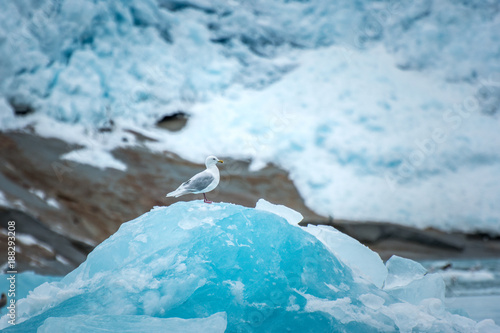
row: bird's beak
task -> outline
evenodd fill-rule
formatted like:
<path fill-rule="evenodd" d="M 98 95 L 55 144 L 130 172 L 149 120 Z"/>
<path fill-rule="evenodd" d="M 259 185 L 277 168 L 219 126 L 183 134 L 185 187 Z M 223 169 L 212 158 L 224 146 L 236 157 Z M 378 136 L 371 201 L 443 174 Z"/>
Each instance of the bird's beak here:
<path fill-rule="evenodd" d="M 224 163 L 223 160 L 218 160 L 219 163 Z"/>

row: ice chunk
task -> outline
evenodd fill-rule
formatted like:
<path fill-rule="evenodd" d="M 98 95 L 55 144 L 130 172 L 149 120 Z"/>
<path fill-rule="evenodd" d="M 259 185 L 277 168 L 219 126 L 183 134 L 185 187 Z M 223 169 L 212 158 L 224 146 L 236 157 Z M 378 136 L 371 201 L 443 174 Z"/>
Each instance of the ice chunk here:
<path fill-rule="evenodd" d="M 286 220 L 292 225 L 298 225 L 299 222 L 303 220 L 303 215 L 298 212 L 292 209 L 282 205 L 273 204 L 261 198 L 258 201 L 255 208 L 258 210 L 267 211 L 282 217 Z"/>
<path fill-rule="evenodd" d="M 221 312 L 206 318 L 187 319 L 173 318 L 156 318 L 143 315 L 129 316 L 121 316 L 99 315 L 92 316 L 78 315 L 70 317 L 52 317 L 47 319 L 37 330 L 38 333 L 59 333 L 73 332 L 77 333 L 98 332 L 142 332 L 146 333 L 157 332 L 172 332 L 195 333 L 205 332 L 208 333 L 221 333 L 225 332 L 227 323 L 225 313 Z"/>
<path fill-rule="evenodd" d="M 436 298 L 444 302 L 445 290 L 445 284 L 443 278 L 438 273 L 427 273 L 427 270 L 420 264 L 412 260 L 396 256 L 392 256 L 387 262 L 388 275 L 383 288 L 390 294 L 398 298 L 414 304 L 418 304 L 423 300 L 431 298 Z"/>
<path fill-rule="evenodd" d="M 420 279 L 411 282 L 404 286 L 391 288 L 384 288 L 388 293 L 400 299 L 413 304 L 419 304 L 422 300 L 433 298 L 438 299 L 443 302 L 445 298 L 445 288 L 446 286 L 441 276 L 435 272 L 427 275 Z"/>
<path fill-rule="evenodd" d="M 478 327 L 476 321 L 447 312 L 442 302 L 437 298 L 423 299 L 418 305 L 402 301 L 359 276 L 357 271 L 363 271 L 362 261 L 355 270 L 349 261 L 343 262 L 316 237 L 276 215 L 261 210 L 223 203 L 208 205 L 201 201 L 179 202 L 167 207 L 159 207 L 121 226 L 119 230 L 92 251 L 85 262 L 58 282 L 45 283 L 17 302 L 17 325 L 10 327 L 8 315 L 0 318 L 0 327 L 8 331 L 26 332 L 31 331 L 96 331 L 100 329 L 117 332 L 132 331 L 164 332 L 166 327 L 175 331 L 182 324 L 187 330 L 216 331 L 322 332 L 339 331 L 359 332 L 376 331 L 476 331 Z M 333 243 L 336 237 L 356 254 L 368 262 L 372 260 L 369 250 L 334 233 L 327 233 Z M 412 283 L 423 279 L 412 280 L 419 271 L 414 265 L 404 262 L 412 273 L 403 281 Z M 395 276 L 405 276 L 402 267 L 393 259 Z M 400 283 L 394 283 L 399 288 L 406 288 Z M 411 294 L 422 290 L 410 289 Z"/>
<path fill-rule="evenodd" d="M 336 257 L 344 262 L 348 266 L 358 275 L 364 278 L 381 288 L 387 276 L 387 269 L 379 255 L 368 248 L 356 240 L 338 231 L 334 227 L 309 225 L 304 229 L 321 241 Z"/>
<path fill-rule="evenodd" d="M 382 307 L 385 302 L 385 300 L 379 296 L 372 294 L 364 294 L 359 297 L 360 301 L 367 307 L 374 310 L 379 309 Z"/>
<path fill-rule="evenodd" d="M 423 278 L 427 271 L 422 265 L 412 260 L 393 255 L 386 263 L 387 269 L 389 274 L 385 282 L 385 288 L 390 288 L 401 287 L 407 285 L 411 282 L 415 280 Z"/>

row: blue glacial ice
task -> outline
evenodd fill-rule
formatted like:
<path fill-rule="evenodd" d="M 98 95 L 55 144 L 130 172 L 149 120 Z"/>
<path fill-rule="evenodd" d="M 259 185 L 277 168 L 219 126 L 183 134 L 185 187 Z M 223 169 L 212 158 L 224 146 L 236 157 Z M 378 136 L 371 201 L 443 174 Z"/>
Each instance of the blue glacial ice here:
<path fill-rule="evenodd" d="M 111 331 L 158 332 L 167 330 L 174 332 L 200 332 L 200 327 L 207 332 L 407 332 L 414 331 L 437 332 L 486 332 L 498 329 L 491 320 L 476 322 L 469 318 L 448 312 L 440 296 L 445 285 L 413 285 L 423 279 L 421 265 L 399 258 L 392 259 L 386 269 L 380 259 L 363 246 L 335 231 L 317 238 L 321 230 L 308 231 L 297 225 L 297 216 L 288 209 L 260 201 L 259 210 L 226 203 L 208 205 L 200 201 L 176 203 L 168 207 L 159 207 L 121 226 L 119 230 L 91 252 L 85 262 L 58 282 L 45 283 L 17 302 L 17 326 L 9 326 L 7 316 L 1 317 L 0 326 L 7 332 L 64 332 Z M 389 287 L 406 288 L 415 295 L 427 288 L 425 299 L 408 299 L 408 295 L 392 293 Z M 363 259 L 370 274 L 361 275 L 364 270 Z M 349 253 L 340 251 L 343 244 L 349 249 Z M 385 279 L 386 287 L 379 287 L 381 279 Z M 287 220 L 279 215 L 293 218 Z"/>
<path fill-rule="evenodd" d="M 16 299 L 21 299 L 26 297 L 29 293 L 29 292 L 45 282 L 54 282 L 59 281 L 62 277 L 54 276 L 49 276 L 39 275 L 32 272 L 24 272 L 16 274 L 15 293 Z M 10 276 L 10 274 L 0 274 L 0 293 L 4 292 L 7 294 L 10 287 L 10 282 L 8 279 Z M 4 314 L 5 309 L 2 309 L 2 314 Z"/>

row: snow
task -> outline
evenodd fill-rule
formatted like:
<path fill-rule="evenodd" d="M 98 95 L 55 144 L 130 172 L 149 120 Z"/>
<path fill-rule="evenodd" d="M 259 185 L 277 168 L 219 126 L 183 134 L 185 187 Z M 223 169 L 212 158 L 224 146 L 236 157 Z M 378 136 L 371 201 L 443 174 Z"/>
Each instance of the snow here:
<path fill-rule="evenodd" d="M 156 207 L 148 213 L 122 225 L 118 231 L 94 249 L 79 267 L 58 281 L 40 285 L 25 298 L 17 301 L 17 326 L 9 327 L 7 315 L 0 318 L 0 326 L 8 331 L 38 331 L 56 332 L 71 326 L 71 331 L 81 332 L 99 330 L 165 332 L 164 327 L 171 327 L 173 331 L 185 326 L 187 331 L 195 331 L 206 326 L 208 331 L 282 331 L 311 332 L 339 330 L 353 332 L 382 331 L 415 331 L 438 332 L 446 331 L 487 332 L 499 328 L 490 320 L 477 321 L 448 311 L 440 298 L 431 297 L 412 302 L 401 299 L 361 277 L 357 272 L 363 269 L 361 264 L 355 270 L 348 258 L 340 259 L 318 239 L 302 228 L 271 212 L 224 203 L 205 204 L 201 201 L 179 202 L 167 207 Z M 419 264 L 395 257 L 387 266 L 393 285 L 417 297 L 428 285 L 421 285 L 418 291 L 412 283 L 426 279 L 429 274 L 422 276 Z M 363 246 L 346 240 L 334 233 L 328 233 L 328 244 L 334 243 L 337 235 L 339 243 L 348 244 L 354 253 L 367 254 L 369 250 Z M 369 267 L 373 256 L 361 256 Z M 180 227 L 188 219 L 193 221 L 189 228 Z M 430 287 L 434 293 L 439 293 L 437 284 Z M 209 216 L 213 223 L 204 223 Z"/>
<path fill-rule="evenodd" d="M 196 155 L 204 155 L 216 148 L 219 155 L 252 156 L 255 165 L 262 166 L 272 162 L 285 168 L 309 207 L 322 215 L 348 219 L 390 221 L 420 227 L 436 226 L 446 230 L 486 230 L 494 232 L 498 227 L 499 180 L 497 175 L 498 123 L 476 112 L 465 119 L 458 114 L 447 114 L 447 107 L 472 94 L 470 88 L 460 85 L 450 87 L 431 77 L 390 67 L 391 58 L 383 49 L 377 49 L 352 55 L 350 61 L 336 57 L 340 49 L 333 47 L 301 55 L 301 66 L 278 82 L 263 91 L 233 93 L 229 98 L 215 98 L 210 102 L 193 107 L 198 113 L 183 133 L 170 135 L 180 144 L 172 149 L 178 154 L 192 158 Z M 252 115 L 252 122 L 243 116 L 232 119 L 226 116 L 232 110 L 240 110 L 243 115 Z M 207 140 L 190 141 L 196 133 Z M 451 116 L 458 117 L 461 123 L 450 122 Z M 426 101 L 415 100 L 415 96 L 426 96 Z M 370 82 L 373 75 L 379 79 L 375 85 Z M 224 141 L 217 136 L 222 130 L 224 134 Z M 240 135 L 242 126 L 248 135 Z M 446 138 L 437 135 L 443 131 Z M 184 150 L 189 147 L 189 156 Z"/>
<path fill-rule="evenodd" d="M 126 171 L 127 167 L 124 163 L 118 160 L 112 156 L 109 152 L 102 150 L 84 148 L 84 149 L 75 150 L 65 154 L 61 156 L 61 159 L 69 160 L 83 164 L 87 164 L 101 169 L 109 168 L 113 168 L 122 171 Z"/>
<path fill-rule="evenodd" d="M 46 202 L 49 205 L 57 209 L 61 208 L 60 207 L 59 204 L 56 199 L 53 198 L 49 198 L 46 194 L 46 193 L 41 190 L 32 188 L 32 189 L 29 190 L 30 193 L 32 193 L 42 200 Z"/>
<path fill-rule="evenodd" d="M 53 198 L 48 198 L 46 201 L 48 205 L 49 205 L 57 209 L 60 209 L 61 208 L 57 200 Z"/>
<path fill-rule="evenodd" d="M 54 253 L 53 249 L 48 245 L 45 243 L 40 241 L 31 235 L 30 234 L 26 234 L 16 233 L 16 240 L 17 240 L 22 244 L 28 246 L 37 246 L 45 249 L 46 251 L 50 253 Z M 18 246 L 23 249 L 23 246 L 19 244 Z"/>
<path fill-rule="evenodd" d="M 5 196 L 5 195 L 1 190 L 0 193 L 0 205 L 3 206 L 8 206 L 9 204 L 9 202 Z"/>
<path fill-rule="evenodd" d="M 0 19 L 0 128 L 4 130 L 32 126 L 40 135 L 58 137 L 84 146 L 65 157 L 101 168 L 110 167 L 122 170 L 127 167 L 110 155 L 113 148 L 137 142 L 126 130 L 133 129 L 158 141 L 144 144 L 154 151 L 171 151 L 186 159 L 201 163 L 208 154 L 252 160 L 251 169 L 260 169 L 270 162 L 287 170 L 309 208 L 322 215 L 348 219 L 389 221 L 423 228 L 500 233 L 499 114 L 500 97 L 499 56 L 500 6 L 494 1 L 406 1 L 254 1 L 116 1 L 112 2 L 31 0 L 3 2 Z M 190 115 L 187 127 L 173 134 L 154 127 L 156 120 L 180 110 Z M 30 105 L 35 111 L 33 115 L 14 117 L 13 105 Z"/>

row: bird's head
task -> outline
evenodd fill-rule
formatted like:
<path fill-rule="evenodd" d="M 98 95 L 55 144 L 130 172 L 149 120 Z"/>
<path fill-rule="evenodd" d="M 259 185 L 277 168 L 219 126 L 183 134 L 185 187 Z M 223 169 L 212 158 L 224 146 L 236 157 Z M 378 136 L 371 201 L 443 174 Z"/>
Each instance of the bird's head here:
<path fill-rule="evenodd" d="M 207 168 L 218 163 L 223 163 L 223 161 L 214 156 L 208 156 L 205 163 Z"/>

